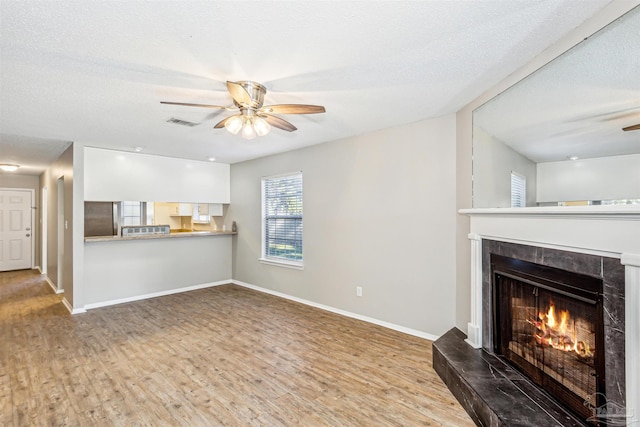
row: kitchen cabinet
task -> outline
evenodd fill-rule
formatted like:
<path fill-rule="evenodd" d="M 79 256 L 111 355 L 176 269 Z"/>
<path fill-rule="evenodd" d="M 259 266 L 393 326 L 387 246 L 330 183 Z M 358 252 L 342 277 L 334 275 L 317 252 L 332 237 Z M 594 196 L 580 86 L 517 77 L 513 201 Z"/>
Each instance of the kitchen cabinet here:
<path fill-rule="evenodd" d="M 88 147 L 84 147 L 84 201 L 117 201 L 121 200 L 142 201 L 183 201 L 215 203 L 230 203 L 230 165 L 212 162 L 198 161 Z"/>
<path fill-rule="evenodd" d="M 198 207 L 198 215 L 219 216 L 223 216 L 223 204 L 219 203 L 215 203 L 209 204 L 202 203 L 197 205 Z"/>
<path fill-rule="evenodd" d="M 168 203 L 169 213 L 170 216 L 193 216 L 193 205 L 190 203 Z"/>

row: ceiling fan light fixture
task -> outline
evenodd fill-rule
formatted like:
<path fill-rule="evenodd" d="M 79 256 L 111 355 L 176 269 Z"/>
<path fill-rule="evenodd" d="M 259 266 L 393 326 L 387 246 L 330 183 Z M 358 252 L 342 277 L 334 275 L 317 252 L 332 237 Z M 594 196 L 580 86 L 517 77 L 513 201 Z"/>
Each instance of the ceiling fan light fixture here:
<path fill-rule="evenodd" d="M 12 172 L 17 170 L 20 166 L 16 164 L 0 164 L 0 169 L 7 172 Z"/>
<path fill-rule="evenodd" d="M 255 131 L 256 132 L 258 136 L 264 136 L 269 133 L 270 129 L 271 131 L 271 126 L 268 124 L 266 120 L 261 117 L 257 116 L 253 118 L 253 124 Z"/>
<path fill-rule="evenodd" d="M 230 117 L 227 121 L 226 121 L 224 125 L 227 130 L 231 133 L 235 135 L 243 128 L 243 117 L 239 115 L 238 115 Z"/>
<path fill-rule="evenodd" d="M 252 81 L 227 81 L 227 89 L 233 100 L 233 107 L 224 107 L 216 105 L 161 101 L 164 104 L 221 109 L 229 111 L 239 111 L 239 113 L 222 120 L 215 125 L 214 129 L 226 128 L 230 133 L 235 135 L 239 133 L 245 139 L 253 139 L 257 136 L 264 136 L 268 134 L 272 127 L 289 132 L 297 131 L 297 127 L 276 115 L 283 114 L 313 114 L 327 112 L 323 106 L 302 104 L 288 104 L 264 105 L 264 97 L 267 89 L 262 85 Z"/>

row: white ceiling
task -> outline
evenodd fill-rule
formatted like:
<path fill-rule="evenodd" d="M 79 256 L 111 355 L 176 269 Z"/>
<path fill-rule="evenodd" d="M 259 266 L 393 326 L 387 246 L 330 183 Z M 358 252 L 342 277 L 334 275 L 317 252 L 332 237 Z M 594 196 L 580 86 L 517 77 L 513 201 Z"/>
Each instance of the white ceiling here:
<path fill-rule="evenodd" d="M 455 112 L 528 61 L 606 5 L 609 0 L 353 1 L 125 1 L 0 1 L 0 162 L 37 163 L 32 145 L 64 148 L 71 140 L 98 147 L 131 151 L 136 146 L 144 147 L 146 153 L 200 160 L 213 156 L 223 163 L 233 163 Z M 325 105 L 326 114 L 286 116 L 299 130 L 291 133 L 274 129 L 269 135 L 248 141 L 211 127 L 229 112 L 159 104 L 161 100 L 226 105 L 232 104 L 224 84 L 226 80 L 254 80 L 267 86 L 265 104 L 302 103 Z M 193 128 L 165 122 L 173 117 L 201 124 Z M 43 171 L 39 164 L 22 173 Z"/>

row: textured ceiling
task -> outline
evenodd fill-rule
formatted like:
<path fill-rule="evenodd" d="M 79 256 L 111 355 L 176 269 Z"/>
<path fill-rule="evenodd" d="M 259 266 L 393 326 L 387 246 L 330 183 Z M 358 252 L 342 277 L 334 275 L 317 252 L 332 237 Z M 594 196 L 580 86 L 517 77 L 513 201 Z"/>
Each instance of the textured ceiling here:
<path fill-rule="evenodd" d="M 27 145 L 29 138 L 47 139 L 129 151 L 136 146 L 144 147 L 146 153 L 201 160 L 214 156 L 221 162 L 232 163 L 455 112 L 528 61 L 606 5 L 608 0 L 446 1 L 162 1 L 0 1 L 0 163 L 6 155 L 6 145 Z M 232 101 L 225 89 L 225 80 L 254 80 L 267 86 L 266 103 L 306 103 L 326 106 L 326 114 L 287 117 L 299 130 L 291 134 L 275 129 L 267 136 L 248 141 L 211 127 L 228 113 L 195 108 L 160 105 L 161 100 L 229 105 Z M 167 123 L 171 117 L 198 123 L 194 128 Z"/>

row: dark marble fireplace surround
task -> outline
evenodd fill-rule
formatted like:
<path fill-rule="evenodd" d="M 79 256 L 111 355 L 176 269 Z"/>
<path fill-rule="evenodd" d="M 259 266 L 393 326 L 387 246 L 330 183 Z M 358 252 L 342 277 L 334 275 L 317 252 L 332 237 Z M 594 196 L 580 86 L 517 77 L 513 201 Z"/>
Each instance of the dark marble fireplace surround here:
<path fill-rule="evenodd" d="M 455 328 L 434 343 L 434 367 L 477 424 L 490 426 L 541 425 L 581 425 L 574 418 L 564 413 L 561 407 L 494 354 L 492 322 L 492 290 L 490 256 L 495 254 L 591 276 L 603 279 L 603 293 L 605 356 L 606 400 L 623 408 L 625 404 L 625 344 L 624 306 L 625 270 L 619 259 L 533 246 L 489 240 L 482 240 L 482 311 L 483 315 L 482 334 L 483 349 L 473 349 L 463 341 L 465 335 Z"/>

